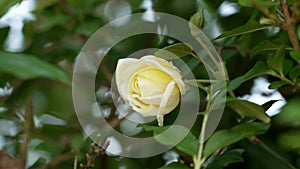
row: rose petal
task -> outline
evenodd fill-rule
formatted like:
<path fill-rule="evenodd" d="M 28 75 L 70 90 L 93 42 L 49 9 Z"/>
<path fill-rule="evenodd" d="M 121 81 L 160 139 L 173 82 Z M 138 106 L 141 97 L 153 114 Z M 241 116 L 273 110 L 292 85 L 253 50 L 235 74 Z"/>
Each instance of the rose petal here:
<path fill-rule="evenodd" d="M 177 98 L 171 97 L 172 93 L 177 92 L 173 90 L 176 90 L 175 83 L 174 81 L 173 81 L 169 83 L 165 91 L 163 96 L 158 110 L 157 117 L 158 124 L 159 126 L 163 126 L 163 124 L 164 118 L 163 120 L 164 115 L 170 113 L 177 105 L 179 101 L 179 95 Z M 170 104 L 170 98 L 173 103 L 174 104 Z"/>
<path fill-rule="evenodd" d="M 129 84 L 128 79 L 133 75 L 132 70 L 134 66 L 138 61 L 138 59 L 130 58 L 126 58 L 124 59 L 119 59 L 117 65 L 115 74 L 116 82 L 117 87 L 120 94 L 122 98 L 126 101 L 128 100 L 128 86 Z"/>

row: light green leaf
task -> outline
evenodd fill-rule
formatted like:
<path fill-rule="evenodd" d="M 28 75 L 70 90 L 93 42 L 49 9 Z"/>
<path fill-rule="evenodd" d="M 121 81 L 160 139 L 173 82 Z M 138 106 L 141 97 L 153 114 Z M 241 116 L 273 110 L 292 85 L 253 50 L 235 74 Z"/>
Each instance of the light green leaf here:
<path fill-rule="evenodd" d="M 165 126 L 161 127 L 153 126 L 143 126 L 146 131 L 153 131 L 154 133 L 154 138 L 159 142 L 164 145 L 171 146 L 175 146 L 177 149 L 182 151 L 190 155 L 197 155 L 198 145 L 199 147 L 199 142 L 198 140 L 186 127 L 178 125 L 173 125 L 171 126 Z M 182 136 L 185 135 L 186 133 L 186 135 L 182 140 Z"/>
<path fill-rule="evenodd" d="M 251 58 L 252 58 L 257 55 L 260 54 L 265 53 L 271 51 L 276 51 L 278 50 L 283 46 L 282 43 L 272 42 L 268 40 L 266 40 L 262 42 L 258 45 L 254 47 L 251 53 L 250 59 Z M 292 50 L 294 49 L 288 46 L 285 46 L 285 50 Z"/>
<path fill-rule="evenodd" d="M 235 150 L 230 150 L 222 154 L 212 161 L 205 169 L 222 169 L 226 167 L 230 164 L 235 163 L 242 162 L 244 161 L 242 155 L 242 153 L 245 151 L 242 149 L 233 149 Z"/>
<path fill-rule="evenodd" d="M 236 78 L 231 81 L 230 82 L 227 89 L 229 91 L 231 91 L 237 88 L 244 82 L 248 80 L 258 76 L 261 75 L 266 74 L 271 72 L 271 71 L 264 62 L 260 62 L 260 61 L 256 63 L 254 67 L 245 74 L 242 76 Z"/>
<path fill-rule="evenodd" d="M 228 129 L 220 130 L 214 133 L 208 140 L 205 145 L 204 150 L 204 157 L 208 157 L 216 151 L 227 146 L 239 141 L 245 138 L 255 135 L 263 134 L 264 133 L 269 129 L 270 125 L 265 123 L 259 122 L 252 122 L 250 123 L 245 123 L 237 125 L 230 129 Z"/>
<path fill-rule="evenodd" d="M 166 166 L 159 168 L 160 169 L 189 169 L 189 167 L 185 166 L 186 165 L 179 163 L 174 163 L 176 162 L 172 163 Z"/>
<path fill-rule="evenodd" d="M 243 7 L 254 7 L 251 1 L 252 0 L 238 0 L 238 4 Z"/>
<path fill-rule="evenodd" d="M 283 66 L 283 75 L 285 75 L 292 69 L 293 65 L 293 61 L 288 59 L 284 59 Z"/>
<path fill-rule="evenodd" d="M 38 29 L 38 30 L 43 31 L 47 31 L 56 26 L 63 24 L 68 23 L 69 17 L 68 17 L 65 15 L 54 15 L 56 16 L 51 16 L 47 17 L 47 21 L 46 19 L 43 23 L 39 24 Z"/>
<path fill-rule="evenodd" d="M 46 78 L 59 81 L 67 84 L 71 84 L 71 82 L 69 78 L 66 73 L 57 67 L 35 57 L 29 55 L 13 53 L 5 52 L 0 52 L 0 72 L 8 73 L 8 74 L 27 80 L 27 79 L 40 78 Z"/>
<path fill-rule="evenodd" d="M 300 74 L 300 69 L 298 65 L 296 66 L 294 66 L 289 72 L 289 77 L 294 81 L 297 79 Z"/>
<path fill-rule="evenodd" d="M 176 57 L 182 57 L 188 55 L 192 53 L 192 47 L 190 45 L 181 43 L 177 43 L 166 47 L 154 53 L 155 56 L 169 60 L 171 59 L 175 59 Z M 174 56 L 175 54 L 176 56 Z"/>
<path fill-rule="evenodd" d="M 292 130 L 290 131 L 286 131 L 279 135 L 278 140 L 279 144 L 286 150 L 290 151 L 294 151 L 300 153 L 300 133 L 297 129 L 297 131 Z"/>
<path fill-rule="evenodd" d="M 204 9 L 201 10 L 197 12 L 190 18 L 189 23 L 190 23 L 196 26 L 197 28 L 202 29 L 204 26 L 205 20 L 204 13 Z"/>
<path fill-rule="evenodd" d="M 227 37 L 227 38 L 230 37 L 236 36 L 253 32 L 269 28 L 271 26 L 267 25 L 260 25 L 257 21 L 253 20 L 249 20 L 246 24 L 234 29 L 223 33 L 219 36 L 214 39 L 214 40 Z"/>
<path fill-rule="evenodd" d="M 268 62 L 268 66 L 276 71 L 280 74 L 282 75 L 283 73 L 284 55 L 285 57 L 285 47 L 286 46 L 282 45 L 273 56 L 269 58 Z"/>
<path fill-rule="evenodd" d="M 264 110 L 263 107 L 260 106 L 252 102 L 251 102 L 244 100 L 232 99 L 227 102 L 227 107 L 231 108 L 233 110 L 237 113 L 242 117 L 253 117 L 258 119 L 266 123 L 268 123 L 270 122 L 270 118 L 266 115 Z"/>
<path fill-rule="evenodd" d="M 298 63 L 300 63 L 300 51 L 291 51 L 290 54 L 293 59 Z"/>
<path fill-rule="evenodd" d="M 20 0 L 0 0 L 0 17 L 6 13 L 8 9 L 14 5 L 15 5 L 20 2 L 22 1 Z"/>
<path fill-rule="evenodd" d="M 275 81 L 271 83 L 268 87 L 270 89 L 277 89 L 285 85 L 290 84 L 284 81 Z"/>

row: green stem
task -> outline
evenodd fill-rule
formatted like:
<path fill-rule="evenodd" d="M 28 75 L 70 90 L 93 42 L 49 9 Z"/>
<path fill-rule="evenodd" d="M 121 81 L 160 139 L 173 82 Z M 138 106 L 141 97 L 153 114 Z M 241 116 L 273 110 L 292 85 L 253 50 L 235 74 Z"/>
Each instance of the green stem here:
<path fill-rule="evenodd" d="M 212 94 L 208 93 L 208 101 L 205 112 L 202 123 L 201 131 L 199 141 L 199 146 L 198 153 L 197 157 L 195 157 L 193 158 L 194 164 L 194 169 L 201 169 L 202 166 L 206 159 L 206 157 L 202 157 L 203 152 L 204 148 L 205 136 L 206 127 L 208 119 L 209 113 L 211 102 L 211 95 Z"/>

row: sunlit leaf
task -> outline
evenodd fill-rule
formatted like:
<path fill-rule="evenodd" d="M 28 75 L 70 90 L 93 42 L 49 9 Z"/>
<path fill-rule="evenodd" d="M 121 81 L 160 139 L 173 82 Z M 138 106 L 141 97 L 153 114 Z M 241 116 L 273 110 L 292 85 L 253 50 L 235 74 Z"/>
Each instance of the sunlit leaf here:
<path fill-rule="evenodd" d="M 20 78 L 23 79 L 44 78 L 46 78 L 59 81 L 64 83 L 69 84 L 71 83 L 69 78 L 66 73 L 57 67 L 50 64 L 33 56 L 22 54 L 13 53 L 5 52 L 0 52 L 0 72 L 4 72 Z"/>
<path fill-rule="evenodd" d="M 299 63 L 300 61 L 300 51 L 291 51 L 290 54 L 293 59 L 297 62 Z"/>
<path fill-rule="evenodd" d="M 233 149 L 235 150 L 230 150 L 222 154 L 212 161 L 206 168 L 207 169 L 222 169 L 228 166 L 229 164 L 242 162 L 244 161 L 242 155 L 244 151 L 243 149 Z"/>
<path fill-rule="evenodd" d="M 161 58 L 168 59 L 173 59 L 177 57 L 180 57 L 188 55 L 192 53 L 192 47 L 189 45 L 181 43 L 176 43 L 178 44 L 171 45 L 164 48 L 156 52 L 155 53 L 154 55 Z M 177 56 L 174 56 L 175 55 Z"/>
<path fill-rule="evenodd" d="M 266 123 L 268 123 L 270 122 L 270 118 L 267 115 L 262 107 L 252 102 L 247 101 L 245 100 L 241 100 L 235 99 L 233 100 L 229 100 L 227 103 L 227 107 L 231 108 L 233 110 L 237 113 L 242 117 L 253 117 L 258 119 Z"/>
<path fill-rule="evenodd" d="M 228 129 L 220 130 L 214 133 L 208 140 L 205 145 L 204 150 L 204 157 L 208 157 L 209 156 L 216 151 L 227 146 L 239 141 L 245 138 L 255 135 L 263 134 L 264 133 L 268 130 L 270 125 L 265 123 L 256 122 L 253 122 L 249 123 L 245 123 L 237 125 L 230 129 Z"/>
<path fill-rule="evenodd" d="M 189 167 L 185 166 L 186 165 L 179 163 L 174 163 L 176 162 L 172 163 L 166 166 L 159 168 L 160 169 L 189 169 Z"/>
<path fill-rule="evenodd" d="M 154 133 L 154 138 L 159 142 L 164 145 L 170 146 L 174 146 L 179 150 L 191 155 L 197 155 L 197 153 L 199 142 L 198 140 L 186 127 L 178 125 L 174 125 L 170 126 L 159 127 L 153 126 L 143 126 L 146 131 L 153 131 Z M 182 136 L 186 134 L 186 135 L 183 139 Z M 167 132 L 164 131 L 169 131 Z"/>
<path fill-rule="evenodd" d="M 234 29 L 223 33 L 219 36 L 214 39 L 218 39 L 223 38 L 228 37 L 226 38 L 236 36 L 249 33 L 261 30 L 266 29 L 270 27 L 269 25 L 261 25 L 257 22 L 254 20 L 249 20 L 246 24 Z"/>

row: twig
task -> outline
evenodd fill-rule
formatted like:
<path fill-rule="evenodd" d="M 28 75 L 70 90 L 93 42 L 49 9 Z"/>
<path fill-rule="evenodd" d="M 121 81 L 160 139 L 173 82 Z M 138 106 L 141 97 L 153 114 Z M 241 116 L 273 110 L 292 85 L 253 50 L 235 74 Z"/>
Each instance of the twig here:
<path fill-rule="evenodd" d="M 296 50 L 300 50 L 299 42 L 297 38 L 296 31 L 296 27 L 297 19 L 296 17 L 292 17 L 287 6 L 285 1 L 284 0 L 280 0 L 280 2 L 283 12 L 285 19 L 284 26 L 283 24 L 283 29 L 287 31 L 288 35 L 294 49 Z M 294 13 L 293 15 L 295 15 Z"/>
<path fill-rule="evenodd" d="M 24 137 L 20 152 L 20 156 L 23 163 L 26 168 L 27 162 L 28 147 L 31 137 L 31 131 L 33 119 L 32 106 L 32 101 L 30 97 L 26 99 L 25 121 L 24 124 Z"/>
<path fill-rule="evenodd" d="M 76 154 L 74 161 L 74 165 L 73 169 L 77 169 L 78 157 Z"/>
<path fill-rule="evenodd" d="M 110 140 L 108 139 L 105 140 L 105 142 L 102 147 L 99 146 L 100 138 L 99 134 L 96 141 L 97 142 L 92 143 L 90 146 L 91 149 L 89 153 L 86 155 L 87 159 L 87 163 L 86 165 L 82 164 L 80 164 L 80 168 L 83 169 L 92 169 L 94 167 L 94 163 L 96 158 L 101 155 L 105 155 L 106 154 L 106 150 L 110 143 Z"/>

